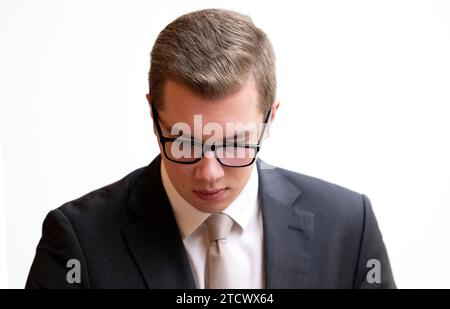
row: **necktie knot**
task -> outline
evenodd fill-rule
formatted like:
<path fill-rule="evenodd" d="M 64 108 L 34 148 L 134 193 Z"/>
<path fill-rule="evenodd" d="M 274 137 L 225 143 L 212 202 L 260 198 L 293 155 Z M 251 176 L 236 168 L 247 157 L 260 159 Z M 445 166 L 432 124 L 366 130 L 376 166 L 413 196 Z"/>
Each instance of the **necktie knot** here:
<path fill-rule="evenodd" d="M 225 240 L 228 236 L 233 224 L 233 219 L 227 215 L 223 213 L 212 213 L 205 222 L 208 232 L 209 240 L 210 242 L 218 240 Z"/>

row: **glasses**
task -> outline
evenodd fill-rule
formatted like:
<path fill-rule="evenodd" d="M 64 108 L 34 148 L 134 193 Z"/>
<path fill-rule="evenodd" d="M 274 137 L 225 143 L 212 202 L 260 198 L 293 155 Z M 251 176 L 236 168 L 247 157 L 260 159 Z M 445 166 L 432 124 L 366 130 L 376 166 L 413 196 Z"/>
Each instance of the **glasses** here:
<path fill-rule="evenodd" d="M 262 140 L 266 129 L 271 112 L 271 108 L 268 112 L 265 118 L 261 132 L 258 138 L 257 144 L 238 144 L 237 142 L 221 144 L 207 144 L 191 139 L 187 139 L 182 136 L 174 138 L 164 136 L 160 125 L 157 111 L 152 101 L 151 105 L 153 117 L 165 157 L 170 161 L 182 164 L 193 164 L 201 160 L 207 152 L 214 153 L 215 157 L 221 165 L 229 167 L 245 167 L 253 164 L 260 149 Z"/>

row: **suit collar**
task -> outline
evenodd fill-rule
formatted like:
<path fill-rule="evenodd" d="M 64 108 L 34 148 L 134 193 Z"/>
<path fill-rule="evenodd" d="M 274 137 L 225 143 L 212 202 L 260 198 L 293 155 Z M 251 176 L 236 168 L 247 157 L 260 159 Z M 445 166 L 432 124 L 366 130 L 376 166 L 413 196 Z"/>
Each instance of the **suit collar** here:
<path fill-rule="evenodd" d="M 282 175 L 278 169 L 266 164 L 261 160 L 257 160 L 260 180 L 259 194 L 263 219 L 264 239 L 265 271 L 265 278 L 266 288 L 308 288 L 310 281 L 308 272 L 314 225 L 314 214 L 302 210 L 301 190 L 290 181 L 286 176 Z"/>

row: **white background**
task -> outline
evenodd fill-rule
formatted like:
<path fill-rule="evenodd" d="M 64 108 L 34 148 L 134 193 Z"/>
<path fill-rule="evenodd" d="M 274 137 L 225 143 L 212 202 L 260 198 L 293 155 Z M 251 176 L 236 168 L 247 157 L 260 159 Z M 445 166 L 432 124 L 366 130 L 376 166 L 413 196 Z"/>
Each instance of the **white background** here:
<path fill-rule="evenodd" d="M 146 100 L 149 52 L 159 31 L 168 23 L 183 13 L 202 8 L 223 7 L 250 14 L 257 25 L 266 31 L 274 44 L 278 60 L 279 97 L 282 103 L 270 137 L 266 142 L 261 155 L 267 162 L 328 180 L 368 195 L 372 202 L 388 248 L 397 284 L 402 288 L 422 288 L 450 287 L 450 240 L 450 150 L 449 143 L 450 121 L 450 1 L 129 1 L 46 1 L 0 0 L 0 249 L 0 287 L 23 288 L 41 232 L 42 221 L 47 213 L 65 202 L 117 180 L 136 168 L 147 165 L 158 152 Z"/>

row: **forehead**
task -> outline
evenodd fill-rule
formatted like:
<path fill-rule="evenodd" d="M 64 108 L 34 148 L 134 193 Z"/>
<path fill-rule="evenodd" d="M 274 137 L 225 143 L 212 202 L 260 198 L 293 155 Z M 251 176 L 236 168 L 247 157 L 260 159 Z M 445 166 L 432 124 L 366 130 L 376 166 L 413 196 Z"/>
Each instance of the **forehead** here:
<path fill-rule="evenodd" d="M 232 122 L 249 123 L 261 121 L 260 119 L 262 114 L 259 107 L 258 92 L 253 77 L 247 80 L 240 89 L 233 93 L 224 97 L 215 99 L 209 99 L 195 93 L 187 87 L 173 80 L 168 80 L 165 85 L 164 92 L 164 108 L 158 112 L 166 123 L 181 122 L 192 123 L 194 115 L 201 115 L 204 123 L 213 122 L 221 124 L 228 122 Z"/>

